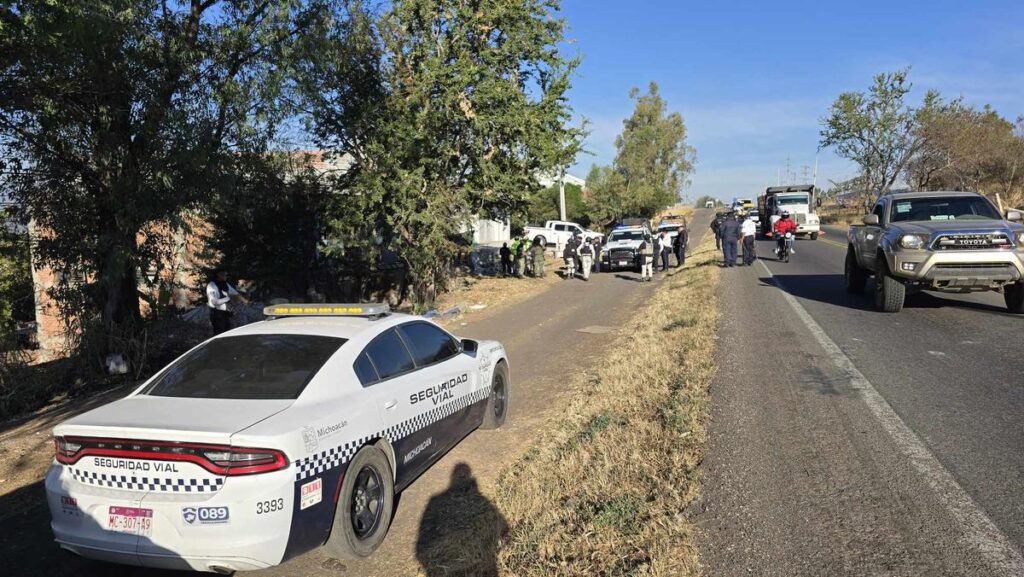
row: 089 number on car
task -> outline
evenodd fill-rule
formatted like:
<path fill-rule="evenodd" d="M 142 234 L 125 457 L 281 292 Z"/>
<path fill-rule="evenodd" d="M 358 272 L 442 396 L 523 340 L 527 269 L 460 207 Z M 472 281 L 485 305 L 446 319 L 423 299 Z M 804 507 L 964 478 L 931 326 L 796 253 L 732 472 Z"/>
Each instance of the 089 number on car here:
<path fill-rule="evenodd" d="M 257 502 L 256 512 L 258 515 L 271 513 L 284 510 L 284 498 L 279 498 L 277 499 Z"/>

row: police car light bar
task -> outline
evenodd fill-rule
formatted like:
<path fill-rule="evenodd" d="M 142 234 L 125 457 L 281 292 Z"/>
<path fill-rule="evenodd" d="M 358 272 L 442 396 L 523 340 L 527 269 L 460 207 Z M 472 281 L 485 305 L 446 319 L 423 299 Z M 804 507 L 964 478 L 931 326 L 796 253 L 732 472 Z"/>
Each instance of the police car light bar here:
<path fill-rule="evenodd" d="M 283 304 L 264 307 L 264 315 L 268 317 L 307 316 L 354 316 L 375 317 L 389 315 L 390 309 L 387 304 L 377 303 L 369 304 Z"/>

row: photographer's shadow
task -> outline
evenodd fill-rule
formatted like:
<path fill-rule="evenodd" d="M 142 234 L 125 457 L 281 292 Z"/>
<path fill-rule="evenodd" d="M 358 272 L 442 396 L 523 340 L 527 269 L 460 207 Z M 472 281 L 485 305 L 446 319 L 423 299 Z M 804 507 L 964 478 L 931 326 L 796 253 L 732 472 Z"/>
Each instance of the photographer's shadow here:
<path fill-rule="evenodd" d="M 443 577 L 464 576 L 497 577 L 497 555 L 501 540 L 508 529 L 507 522 L 492 502 L 481 492 L 468 464 L 460 463 L 453 470 L 450 484 L 445 491 L 432 497 L 424 512 L 419 529 L 416 545 L 416 557 L 427 577 Z"/>

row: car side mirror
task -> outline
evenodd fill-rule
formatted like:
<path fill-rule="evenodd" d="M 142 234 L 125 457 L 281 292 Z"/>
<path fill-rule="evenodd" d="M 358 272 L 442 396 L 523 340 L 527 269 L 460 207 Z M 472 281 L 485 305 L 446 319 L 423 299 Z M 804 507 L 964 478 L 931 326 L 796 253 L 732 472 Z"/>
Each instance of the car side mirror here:
<path fill-rule="evenodd" d="M 1005 217 L 1007 221 L 1020 222 L 1018 221 L 1024 220 L 1024 216 L 1020 211 L 1014 210 L 1007 210 L 1005 213 Z"/>
<path fill-rule="evenodd" d="M 865 214 L 862 220 L 865 225 L 873 226 L 877 226 L 879 224 L 879 220 L 878 215 L 874 214 Z"/>
<path fill-rule="evenodd" d="M 479 345 L 477 341 L 469 339 L 462 339 L 461 344 L 463 352 L 470 353 L 477 353 Z"/>

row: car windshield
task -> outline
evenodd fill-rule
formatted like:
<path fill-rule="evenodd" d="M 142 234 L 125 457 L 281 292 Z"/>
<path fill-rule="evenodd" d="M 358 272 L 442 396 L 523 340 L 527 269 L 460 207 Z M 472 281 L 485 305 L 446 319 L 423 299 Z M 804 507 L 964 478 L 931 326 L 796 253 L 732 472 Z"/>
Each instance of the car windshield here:
<path fill-rule="evenodd" d="M 618 232 L 612 232 L 608 238 L 609 242 L 621 241 L 642 240 L 644 239 L 644 235 L 642 231 L 620 231 Z"/>
<path fill-rule="evenodd" d="M 778 197 L 777 204 L 781 205 L 802 204 L 808 204 L 807 196 L 789 196 L 787 197 Z"/>
<path fill-rule="evenodd" d="M 984 198 L 972 196 L 962 197 L 942 197 L 901 199 L 894 202 L 891 212 L 891 222 L 963 220 L 998 220 L 1000 217 L 993 205 Z"/>
<path fill-rule="evenodd" d="M 141 394 L 152 396 L 191 398 L 247 399 L 296 399 L 311 379 L 346 340 L 341 338 L 311 335 L 274 334 L 222 337 L 207 342 L 166 368 Z"/>

